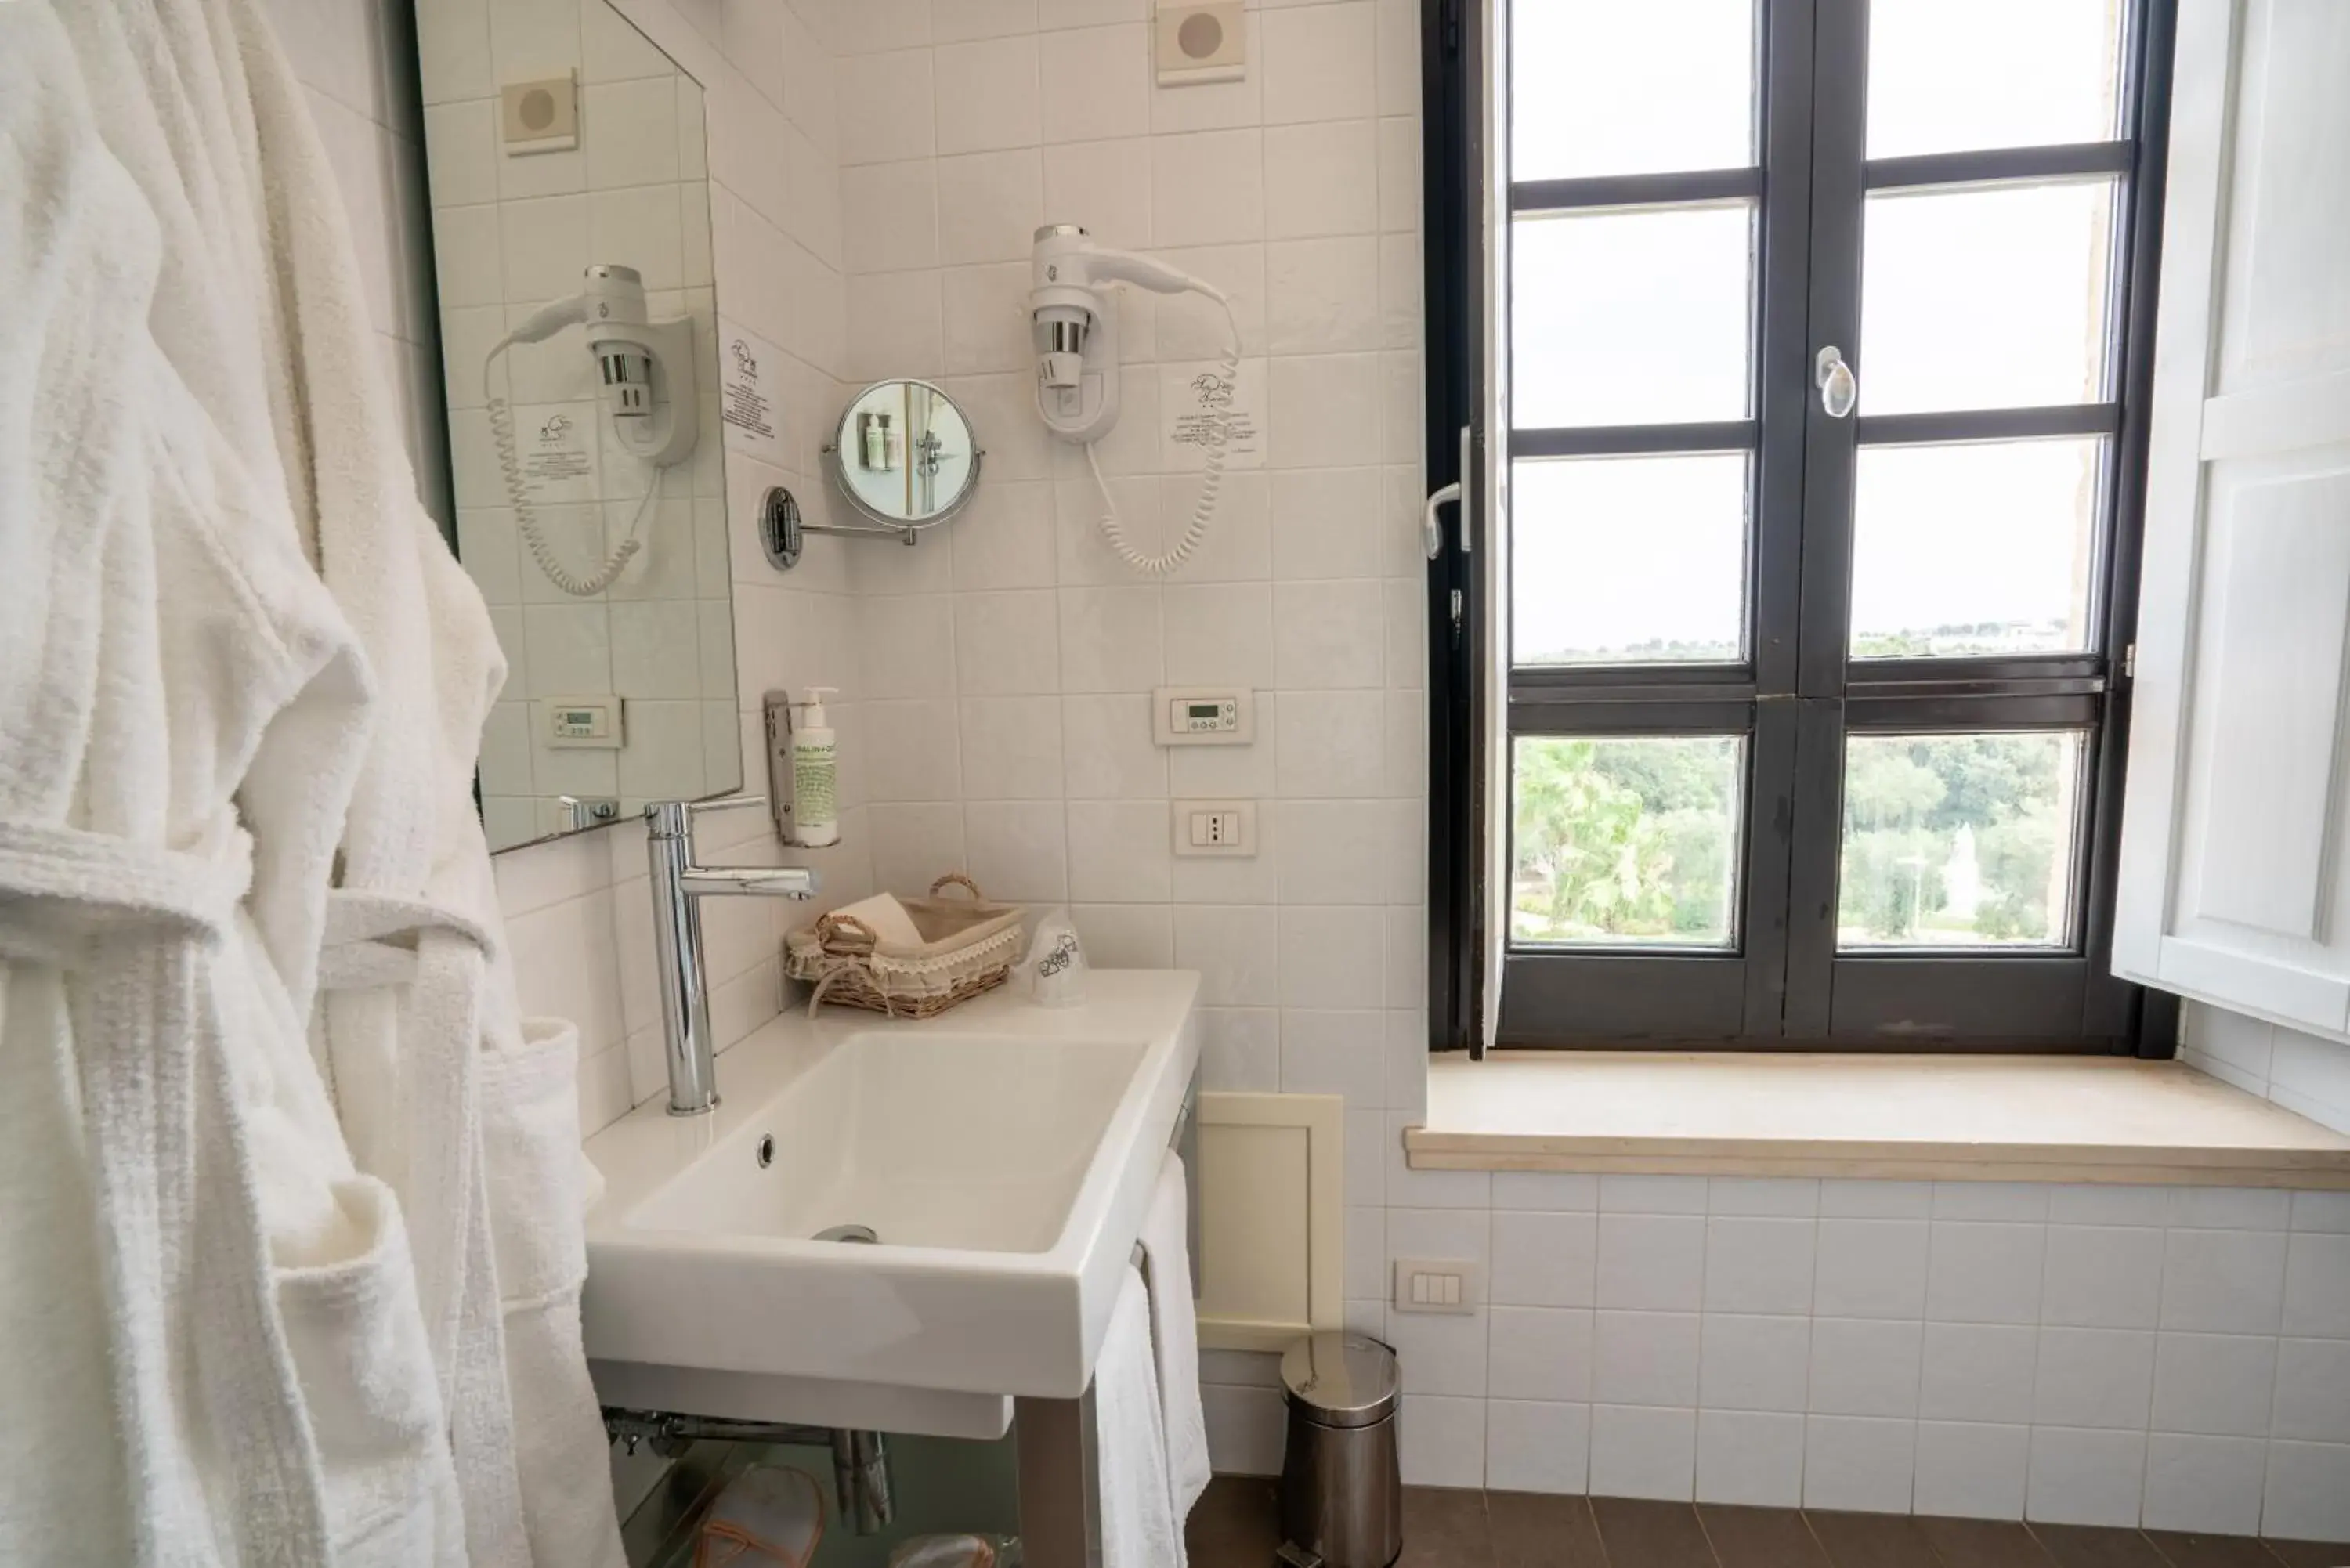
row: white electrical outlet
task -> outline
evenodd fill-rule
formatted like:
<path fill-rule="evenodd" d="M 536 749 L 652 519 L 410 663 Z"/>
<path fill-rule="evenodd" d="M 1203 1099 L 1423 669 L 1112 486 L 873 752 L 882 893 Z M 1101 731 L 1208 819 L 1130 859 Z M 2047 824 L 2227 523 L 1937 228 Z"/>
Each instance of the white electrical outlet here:
<path fill-rule="evenodd" d="M 1483 1303 L 1484 1284 L 1482 1267 L 1476 1260 L 1399 1259 L 1393 1264 L 1392 1307 L 1399 1312 L 1429 1314 L 1469 1314 Z"/>
<path fill-rule="evenodd" d="M 1255 801 L 1185 799 L 1171 802 L 1171 850 L 1177 857 L 1249 857 L 1256 855 L 1257 831 Z"/>

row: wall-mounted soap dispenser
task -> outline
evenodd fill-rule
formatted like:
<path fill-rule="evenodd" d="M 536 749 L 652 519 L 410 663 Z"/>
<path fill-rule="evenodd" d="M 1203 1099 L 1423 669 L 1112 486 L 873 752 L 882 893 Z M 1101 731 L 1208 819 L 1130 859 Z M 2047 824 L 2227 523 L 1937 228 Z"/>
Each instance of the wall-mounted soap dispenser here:
<path fill-rule="evenodd" d="M 839 693 L 832 687 L 809 687 L 803 701 L 794 702 L 786 691 L 770 690 L 763 697 L 770 805 L 778 836 L 788 845 L 821 848 L 838 843 L 840 835 L 837 813 L 837 738 L 828 721 L 824 700 Z"/>

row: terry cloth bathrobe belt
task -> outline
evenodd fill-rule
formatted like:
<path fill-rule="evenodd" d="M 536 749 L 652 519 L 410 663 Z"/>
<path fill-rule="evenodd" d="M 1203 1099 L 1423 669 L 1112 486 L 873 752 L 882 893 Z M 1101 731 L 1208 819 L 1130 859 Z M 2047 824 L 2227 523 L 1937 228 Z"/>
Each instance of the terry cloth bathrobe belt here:
<path fill-rule="evenodd" d="M 178 851 L 60 826 L 0 821 L 0 958 L 47 964 L 77 975 L 75 1031 L 87 1145 L 100 1228 L 102 1280 L 113 1324 L 113 1405 L 131 1481 L 132 1545 L 140 1564 L 210 1563 L 215 1558 L 203 1483 L 178 1448 L 169 1300 L 192 1304 L 194 1372 L 210 1413 L 239 1412 L 238 1429 L 213 1433 L 234 1480 L 229 1509 L 239 1541 L 265 1545 L 268 1562 L 324 1563 L 328 1552 L 317 1459 L 271 1289 L 268 1249 L 229 1086 L 219 1010 L 205 968 L 207 951 L 232 939 L 236 910 L 252 880 L 251 839 L 234 827 L 214 854 Z"/>

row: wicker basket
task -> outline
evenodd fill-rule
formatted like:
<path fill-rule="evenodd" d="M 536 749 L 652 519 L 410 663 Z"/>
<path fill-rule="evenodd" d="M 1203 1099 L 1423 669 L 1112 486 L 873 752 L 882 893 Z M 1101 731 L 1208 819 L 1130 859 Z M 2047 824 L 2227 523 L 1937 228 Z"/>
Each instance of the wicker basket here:
<path fill-rule="evenodd" d="M 904 899 L 905 909 L 923 940 L 919 946 L 887 945 L 857 919 L 827 914 L 786 940 L 785 970 L 790 978 L 814 982 L 810 1014 L 826 1000 L 899 1018 L 928 1018 L 1003 984 L 1020 955 L 1023 939 L 1021 909 L 990 901 L 969 877 L 952 872 L 932 883 L 930 898 Z M 951 885 L 968 889 L 969 898 L 939 897 Z"/>

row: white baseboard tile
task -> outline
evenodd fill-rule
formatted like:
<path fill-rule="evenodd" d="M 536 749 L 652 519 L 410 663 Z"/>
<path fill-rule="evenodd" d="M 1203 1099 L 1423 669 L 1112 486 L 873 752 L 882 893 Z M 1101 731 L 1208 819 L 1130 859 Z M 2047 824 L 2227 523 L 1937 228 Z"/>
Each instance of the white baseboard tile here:
<path fill-rule="evenodd" d="M 1579 1403 L 1493 1399 L 1486 1403 L 1485 1486 L 1491 1490 L 1581 1495 L 1588 1487 L 1591 1426 L 1591 1407 Z"/>
<path fill-rule="evenodd" d="M 2145 1529 L 2208 1534 L 2251 1535 L 2260 1531 L 2267 1443 L 2260 1438 L 2156 1432 L 2149 1436 L 2141 1523 Z"/>
<path fill-rule="evenodd" d="M 2021 1520 L 2024 1510 L 2031 1428 L 2021 1425 L 1920 1420 L 1917 1429 L 1913 1489 L 1913 1510 L 1921 1514 L 1998 1520 Z"/>
<path fill-rule="evenodd" d="M 1805 1508 L 1853 1511 L 1908 1512 L 1911 1505 L 1916 1422 L 1910 1420 L 1873 1417 L 1814 1416 L 1807 1417 L 1804 1499 Z"/>
<path fill-rule="evenodd" d="M 2350 1445 L 2279 1441 L 2270 1443 L 2261 1527 L 2262 1534 L 2282 1538 L 2350 1542 Z"/>
<path fill-rule="evenodd" d="M 2147 1437 L 2143 1431 L 2090 1429 L 2042 1426 L 2033 1428 L 2025 1518 L 2035 1522 L 2124 1527 L 2136 1527 L 2141 1513 Z"/>
<path fill-rule="evenodd" d="M 1487 1402 L 1481 1398 L 1406 1395 L 1399 1408 L 1400 1476 L 1407 1486 L 1477 1488 L 1484 1485 Z"/>
<path fill-rule="evenodd" d="M 1201 1393 L 1211 1467 L 1218 1474 L 1274 1475 L 1280 1471 L 1284 1444 L 1284 1414 L 1278 1390 L 1264 1387 L 1204 1385 Z"/>
<path fill-rule="evenodd" d="M 1589 1489 L 1596 1495 L 1687 1501 L 1693 1499 L 1697 1411 L 1688 1408 L 1596 1405 L 1593 1410 Z"/>
<path fill-rule="evenodd" d="M 1802 1502 L 1805 1436 L 1804 1417 L 1789 1413 L 1703 1410 L 1699 1414 L 1695 1499 L 1700 1502 L 1793 1508 Z"/>

